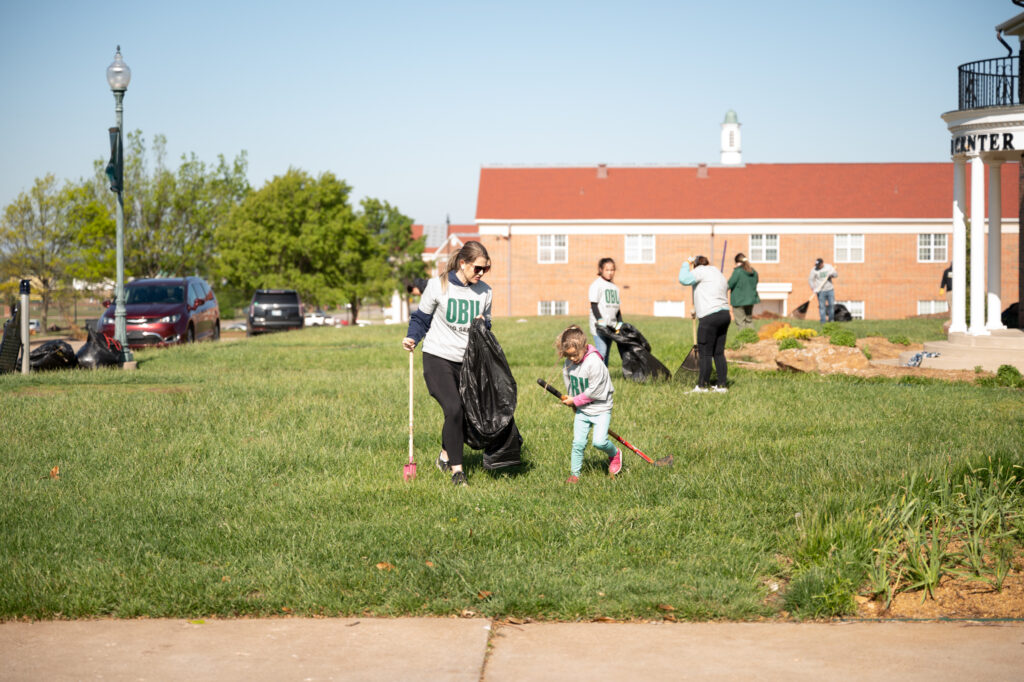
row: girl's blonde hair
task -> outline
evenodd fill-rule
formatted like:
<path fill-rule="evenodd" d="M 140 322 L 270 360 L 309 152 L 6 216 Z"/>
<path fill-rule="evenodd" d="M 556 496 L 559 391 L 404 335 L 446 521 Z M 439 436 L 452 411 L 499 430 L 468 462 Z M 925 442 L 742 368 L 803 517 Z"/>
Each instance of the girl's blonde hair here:
<path fill-rule="evenodd" d="M 566 329 L 556 338 L 555 347 L 558 352 L 559 357 L 568 357 L 572 351 L 586 348 L 587 342 L 586 336 L 582 329 L 576 325 L 571 325 Z"/>
<path fill-rule="evenodd" d="M 753 274 L 754 269 L 750 264 L 748 258 L 742 252 L 736 254 L 734 261 L 739 265 L 749 274 Z"/>
<path fill-rule="evenodd" d="M 439 275 L 441 280 L 441 286 L 443 291 L 447 291 L 448 279 L 448 273 L 457 269 L 460 262 L 474 263 L 477 258 L 484 257 L 490 263 L 489 255 L 485 247 L 480 243 L 476 241 L 469 241 L 464 244 L 462 248 L 452 253 Z"/>

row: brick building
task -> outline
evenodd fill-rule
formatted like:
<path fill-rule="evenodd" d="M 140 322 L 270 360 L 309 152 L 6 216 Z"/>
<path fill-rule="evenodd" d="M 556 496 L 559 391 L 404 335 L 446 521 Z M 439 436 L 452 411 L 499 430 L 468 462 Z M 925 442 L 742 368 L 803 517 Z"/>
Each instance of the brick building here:
<path fill-rule="evenodd" d="M 729 275 L 736 252 L 745 252 L 759 273 L 760 309 L 786 316 L 812 295 L 806 279 L 817 256 L 837 267 L 836 296 L 857 318 L 892 319 L 947 311 L 947 305 L 938 285 L 951 258 L 953 163 L 743 164 L 736 149 L 729 149 L 728 124 L 738 125 L 731 111 L 723 126 L 722 160 L 735 162 L 706 166 L 482 167 L 476 215 L 478 238 L 490 251 L 494 266 L 486 279 L 494 289 L 494 315 L 587 314 L 587 287 L 595 277 L 598 258 L 613 257 L 619 265 L 615 280 L 622 290 L 624 315 L 689 315 L 691 293 L 676 281 L 680 264 L 687 255 L 704 254 Z M 1002 291 L 1017 292 L 1017 220 L 1008 218 L 1001 222 Z M 1002 216 L 1017 215 L 1017 162 L 1001 166 Z M 816 301 L 808 314 L 816 316 Z"/>

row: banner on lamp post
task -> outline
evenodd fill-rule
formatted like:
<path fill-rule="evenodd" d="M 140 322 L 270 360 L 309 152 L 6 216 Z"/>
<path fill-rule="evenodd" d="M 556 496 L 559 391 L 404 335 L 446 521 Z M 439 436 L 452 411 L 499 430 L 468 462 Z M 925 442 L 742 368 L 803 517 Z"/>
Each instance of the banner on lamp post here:
<path fill-rule="evenodd" d="M 110 187 L 111 191 L 119 193 L 123 192 L 123 148 L 120 127 L 110 127 L 109 132 L 111 153 L 110 160 L 106 167 L 106 174 L 111 182 Z"/>

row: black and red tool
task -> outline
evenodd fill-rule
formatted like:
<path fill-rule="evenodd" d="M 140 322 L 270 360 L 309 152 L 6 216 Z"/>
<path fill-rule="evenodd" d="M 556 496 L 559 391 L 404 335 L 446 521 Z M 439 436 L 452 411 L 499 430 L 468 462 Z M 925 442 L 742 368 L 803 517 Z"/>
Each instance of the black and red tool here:
<path fill-rule="evenodd" d="M 631 451 L 652 465 L 660 467 L 671 466 L 674 460 L 672 454 L 656 460 L 654 460 L 613 431 L 609 429 L 608 435 L 615 439 Z M 538 378 L 537 383 L 548 392 L 562 400 L 566 397 L 548 383 L 542 379 Z"/>

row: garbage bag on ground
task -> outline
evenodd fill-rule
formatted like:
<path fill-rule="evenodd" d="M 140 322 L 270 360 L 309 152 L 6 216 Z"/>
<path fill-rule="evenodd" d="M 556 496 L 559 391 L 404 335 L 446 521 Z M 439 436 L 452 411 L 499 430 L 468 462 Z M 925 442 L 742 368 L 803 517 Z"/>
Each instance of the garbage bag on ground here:
<path fill-rule="evenodd" d="M 14 314 L 3 326 L 3 336 L 0 342 L 0 374 L 17 371 L 20 366 L 18 361 L 22 344 L 20 334 L 20 308 L 15 308 Z"/>
<path fill-rule="evenodd" d="M 834 320 L 837 322 L 847 322 L 853 320 L 852 315 L 843 303 L 836 303 L 834 306 Z"/>
<path fill-rule="evenodd" d="M 1015 329 L 1020 328 L 1020 322 L 1018 316 L 1019 302 L 1014 302 L 1003 311 L 1001 315 L 1001 321 L 1003 325 L 1009 329 Z"/>
<path fill-rule="evenodd" d="M 484 468 L 489 469 L 504 468 L 521 464 L 520 454 L 523 440 L 514 422 L 514 413 L 517 403 L 517 386 L 501 347 L 482 319 L 473 319 L 469 334 L 469 339 L 460 375 L 460 391 L 464 412 L 463 426 L 466 442 L 471 448 L 484 450 Z"/>
<path fill-rule="evenodd" d="M 622 371 L 625 378 L 638 382 L 643 383 L 651 379 L 671 379 L 671 373 L 666 366 L 651 354 L 650 344 L 635 326 L 624 322 L 617 334 L 613 329 L 599 324 L 601 332 L 607 337 L 615 341 L 622 361 Z"/>
<path fill-rule="evenodd" d="M 70 344 L 62 340 L 52 340 L 44 343 L 30 352 L 29 358 L 31 371 L 41 371 L 77 368 L 79 364 L 75 353 Z"/>
<path fill-rule="evenodd" d="M 120 342 L 90 328 L 88 333 L 89 337 L 87 342 L 78 350 L 77 357 L 79 366 L 86 368 L 93 368 L 107 366 L 123 366 L 124 356 Z"/>

